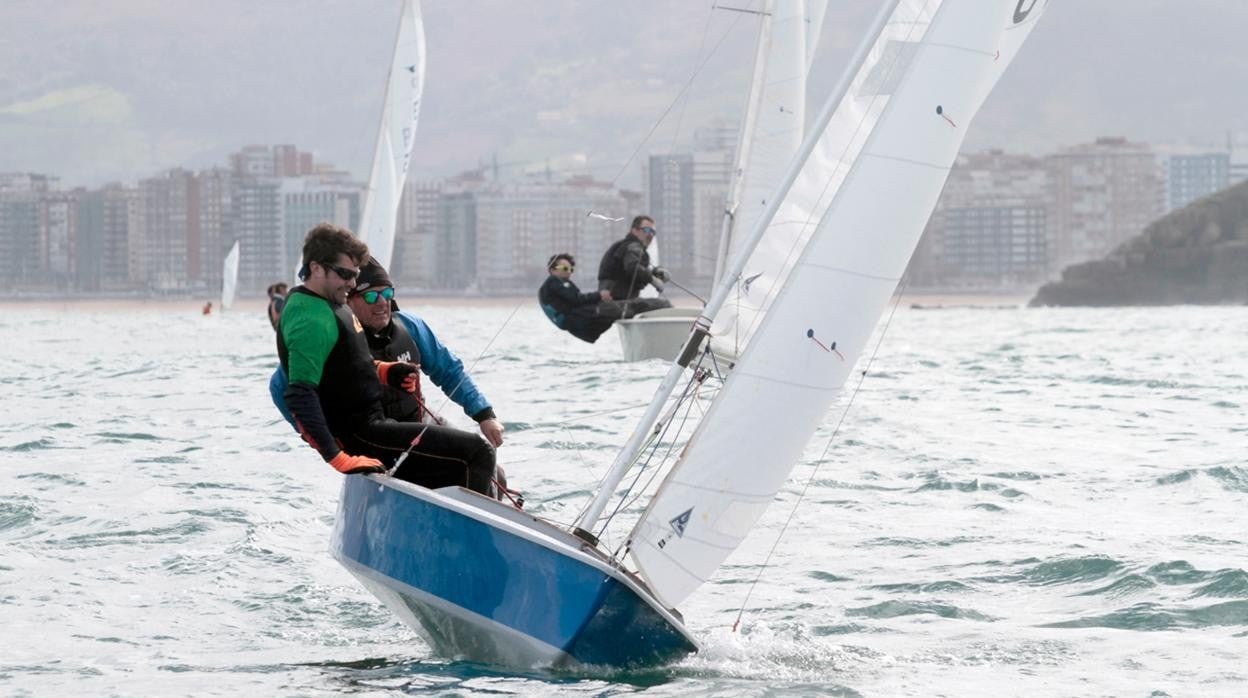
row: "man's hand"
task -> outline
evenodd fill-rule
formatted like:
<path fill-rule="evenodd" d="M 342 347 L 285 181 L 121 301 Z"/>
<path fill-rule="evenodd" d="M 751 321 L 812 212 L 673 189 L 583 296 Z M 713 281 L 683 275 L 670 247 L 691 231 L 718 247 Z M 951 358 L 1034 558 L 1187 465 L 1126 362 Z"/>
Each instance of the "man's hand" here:
<path fill-rule="evenodd" d="M 503 424 L 494 418 L 481 421 L 479 425 L 481 433 L 490 444 L 496 448 L 502 445 L 504 428 Z"/>
<path fill-rule="evenodd" d="M 345 474 L 368 473 L 384 473 L 385 470 L 380 461 L 370 457 L 349 455 L 345 451 L 341 451 L 329 461 L 330 465 L 340 472 Z"/>
<path fill-rule="evenodd" d="M 411 393 L 415 393 L 419 378 L 419 364 L 407 362 L 377 362 L 378 377 L 384 383 L 392 387 Z"/>
<path fill-rule="evenodd" d="M 601 301 L 608 301 L 612 300 L 612 296 L 610 291 L 606 290 L 600 290 L 599 294 Z"/>
<path fill-rule="evenodd" d="M 658 279 L 663 282 L 667 282 L 671 280 L 668 272 L 664 267 L 657 266 L 652 269 L 651 274 L 653 277 Z"/>

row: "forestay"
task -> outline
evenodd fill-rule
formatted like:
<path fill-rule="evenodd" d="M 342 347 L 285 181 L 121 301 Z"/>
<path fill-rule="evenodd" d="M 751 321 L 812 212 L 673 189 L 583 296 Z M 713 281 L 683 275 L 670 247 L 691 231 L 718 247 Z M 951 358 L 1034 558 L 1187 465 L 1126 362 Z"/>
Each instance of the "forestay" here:
<path fill-rule="evenodd" d="M 423 89 L 425 69 L 425 40 L 420 0 L 405 0 L 400 21 L 366 196 L 359 228 L 360 236 L 368 246 L 372 255 L 385 267 L 389 267 L 394 246 L 396 219 L 409 165 Z"/>
<path fill-rule="evenodd" d="M 1038 19 L 1043 0 L 901 0 L 894 8 L 800 171 L 761 240 L 784 263 L 752 281 L 749 299 L 761 311 L 736 366 L 630 536 L 630 552 L 650 587 L 666 605 L 677 605 L 712 574 L 749 531 L 778 492 L 860 356 L 915 247 L 963 139 L 967 125 Z M 738 260 L 729 266 L 745 278 L 756 274 Z"/>
<path fill-rule="evenodd" d="M 223 264 L 221 308 L 224 310 L 231 308 L 236 295 L 240 253 L 240 242 L 236 240 L 224 259 Z"/>

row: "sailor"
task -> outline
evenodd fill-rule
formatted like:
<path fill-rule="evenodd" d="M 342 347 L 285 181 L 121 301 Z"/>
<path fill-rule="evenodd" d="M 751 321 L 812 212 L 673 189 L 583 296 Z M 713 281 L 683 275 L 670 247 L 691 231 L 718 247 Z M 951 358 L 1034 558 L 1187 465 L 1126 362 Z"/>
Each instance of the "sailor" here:
<path fill-rule="evenodd" d="M 267 312 L 272 326 L 276 332 L 278 329 L 281 312 L 284 305 L 289 286 L 283 282 L 278 282 L 269 286 L 267 290 L 269 301 Z"/>
<path fill-rule="evenodd" d="M 283 309 L 277 341 L 281 366 L 269 384 L 275 402 L 302 435 L 331 466 L 343 473 L 378 472 L 393 465 L 401 453 L 409 454 L 395 476 L 430 488 L 458 484 L 489 495 L 495 475 L 495 456 L 491 444 L 473 434 L 437 424 L 395 421 L 384 414 L 382 402 L 383 386 L 417 394 L 420 368 L 414 361 L 374 361 L 363 324 L 346 305 L 348 294 L 356 290 L 361 263 L 368 258 L 367 247 L 344 228 L 324 223 L 310 230 L 305 240 L 301 273 L 304 283 L 292 290 Z M 497 423 L 488 404 L 477 413 Z M 487 430 L 501 443 L 502 425 Z M 383 298 L 381 287 L 374 287 L 373 306 Z M 289 375 L 289 385 L 278 390 Z"/>
<path fill-rule="evenodd" d="M 629 232 L 625 237 L 613 243 L 603 255 L 598 269 L 598 288 L 602 291 L 608 291 L 613 301 L 627 301 L 617 305 L 619 317 L 629 317 L 633 314 L 672 306 L 665 298 L 639 298 L 640 291 L 648 284 L 661 292 L 668 277 L 663 267 L 650 267 L 650 256 L 646 250 L 657 234 L 654 220 L 645 214 L 634 218 Z M 608 312 L 605 306 L 601 312 Z"/>
<path fill-rule="evenodd" d="M 559 253 L 549 258 L 547 267 L 549 274 L 539 290 L 539 302 L 547 317 L 559 328 L 588 343 L 594 343 L 614 322 L 614 318 L 600 316 L 597 311 L 602 302 L 611 300 L 610 291 L 586 292 L 582 293 L 579 288 L 571 279 L 575 266 L 575 259 L 568 253 Z"/>

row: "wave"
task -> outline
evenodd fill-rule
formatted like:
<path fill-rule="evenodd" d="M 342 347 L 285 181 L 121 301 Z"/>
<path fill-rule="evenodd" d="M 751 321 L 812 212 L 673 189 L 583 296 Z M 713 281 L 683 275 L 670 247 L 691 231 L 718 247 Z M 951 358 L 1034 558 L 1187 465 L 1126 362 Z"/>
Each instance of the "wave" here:
<path fill-rule="evenodd" d="M 948 604 L 926 601 L 886 601 L 870 606 L 846 609 L 845 614 L 851 617 L 863 617 L 875 619 L 884 619 L 915 615 L 933 615 L 945 618 L 990 622 L 997 619 L 979 612 Z"/>
<path fill-rule="evenodd" d="M 1166 608 L 1154 603 L 1140 603 L 1108 614 L 1046 624 L 1038 627 L 1063 628 L 1078 628 L 1097 627 L 1128 630 L 1157 631 L 1190 628 L 1194 629 L 1233 626 L 1248 626 L 1248 600 L 1238 600 L 1201 607 L 1191 608 Z"/>
<path fill-rule="evenodd" d="M 1155 484 L 1164 486 L 1184 483 L 1192 480 L 1197 477 L 1208 477 L 1225 489 L 1231 492 L 1248 493 L 1248 467 L 1234 466 L 1214 466 L 1206 468 L 1188 468 L 1155 479 Z"/>

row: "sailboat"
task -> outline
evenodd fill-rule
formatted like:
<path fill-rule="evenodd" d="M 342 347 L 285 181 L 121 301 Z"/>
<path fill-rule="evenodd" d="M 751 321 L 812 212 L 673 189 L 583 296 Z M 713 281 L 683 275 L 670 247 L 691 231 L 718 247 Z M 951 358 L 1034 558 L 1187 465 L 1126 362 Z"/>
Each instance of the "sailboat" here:
<path fill-rule="evenodd" d="M 906 267 L 975 113 L 1035 25 L 1044 8 L 1041 0 L 893 0 L 886 4 L 738 250 L 635 429 L 571 531 L 460 488 L 429 490 L 375 475 L 345 477 L 332 546 L 335 555 L 385 603 L 444 655 L 512 666 L 577 663 L 622 666 L 672 661 L 698 649 L 675 608 L 707 580 L 746 536 L 787 478 L 856 363 Z M 721 309 L 736 295 L 745 295 L 758 311 L 742 341 L 734 369 L 725 373 L 706 341 Z M 641 474 L 667 472 L 616 555 L 601 550 L 598 542 L 618 511 L 642 494 L 619 486 L 631 468 Z M 753 254 L 762 240 L 787 251 L 776 270 L 751 271 Z M 698 425 L 682 445 L 671 426 L 695 419 Z M 708 406 L 697 403 L 696 393 L 714 393 Z M 679 453 L 674 463 L 660 463 L 665 453 Z"/>
<path fill-rule="evenodd" d="M 221 306 L 222 310 L 227 310 L 231 308 L 236 295 L 239 266 L 240 243 L 237 239 L 225 257 L 223 263 Z"/>
<path fill-rule="evenodd" d="M 420 109 L 425 75 L 425 36 L 420 0 L 404 0 L 385 96 L 367 191 L 358 232 L 372 254 L 383 267 L 390 268 L 394 246 L 397 215 L 409 166 Z"/>
<path fill-rule="evenodd" d="M 803 140 L 806 114 L 806 82 L 820 34 L 827 0 L 765 0 L 759 10 L 745 10 L 759 16 L 758 36 L 751 81 L 743 114 L 716 260 L 716 271 L 712 287 L 718 285 L 729 256 L 740 247 L 740 233 L 734 237 L 734 231 L 748 231 Z M 667 308 L 647 312 L 616 323 L 625 362 L 656 358 L 670 360 L 676 356 L 700 310 L 687 308 Z M 657 239 L 651 243 L 652 264 L 657 265 L 656 254 Z"/>

